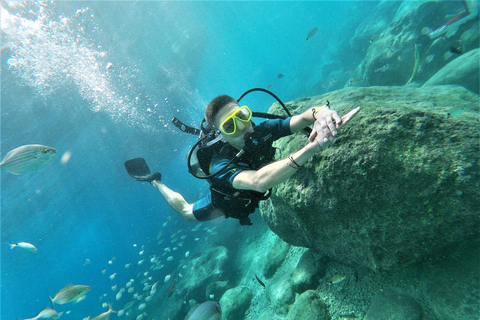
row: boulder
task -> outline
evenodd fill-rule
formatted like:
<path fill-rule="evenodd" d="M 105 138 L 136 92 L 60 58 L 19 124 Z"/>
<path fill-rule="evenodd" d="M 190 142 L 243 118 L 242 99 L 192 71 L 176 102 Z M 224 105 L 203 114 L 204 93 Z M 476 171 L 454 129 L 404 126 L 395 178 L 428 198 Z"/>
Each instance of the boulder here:
<path fill-rule="evenodd" d="M 293 291 L 296 293 L 302 293 L 310 289 L 317 289 L 319 279 L 325 276 L 326 267 L 328 262 L 324 257 L 316 255 L 311 249 L 305 252 L 300 259 L 295 269 L 294 269 L 290 279 Z"/>
<path fill-rule="evenodd" d="M 375 297 L 373 302 L 363 320 L 423 320 L 423 311 L 420 305 L 411 297 L 405 294 L 400 293 L 392 289 L 386 289 L 386 290 L 379 292 Z"/>
<path fill-rule="evenodd" d="M 313 290 L 309 290 L 299 296 L 291 308 L 287 316 L 286 320 L 296 320 L 300 319 L 305 320 L 329 320 L 331 319 L 326 306 L 317 292 Z"/>
<path fill-rule="evenodd" d="M 450 248 L 449 252 L 436 256 L 416 269 L 416 275 L 422 280 L 417 288 L 416 292 L 423 295 L 424 301 L 428 303 L 428 309 L 432 311 L 437 319 L 480 319 L 480 260 L 478 254 L 480 247 L 480 239 L 477 239 L 461 246 Z"/>
<path fill-rule="evenodd" d="M 178 280 L 176 287 L 182 297 L 190 299 L 192 298 L 198 301 L 205 299 L 205 289 L 209 283 L 222 277 L 228 260 L 228 250 L 222 246 L 206 248 L 201 255 L 193 256 L 184 263 L 178 271 L 189 275 Z"/>
<path fill-rule="evenodd" d="M 423 86 L 430 86 L 450 84 L 454 84 L 463 86 L 467 89 L 477 94 L 480 94 L 480 79 L 479 74 L 480 48 L 472 50 L 467 53 L 460 56 L 446 65 L 428 80 Z"/>
<path fill-rule="evenodd" d="M 224 281 L 218 280 L 219 281 L 214 281 L 209 284 L 206 288 L 205 297 L 205 299 L 209 300 L 213 299 L 217 300 L 221 298 L 222 296 L 230 287 L 228 284 L 228 281 Z"/>
<path fill-rule="evenodd" d="M 268 283 L 266 287 L 266 297 L 272 304 L 276 313 L 282 316 L 286 315 L 288 311 L 289 305 L 293 303 L 295 299 L 295 294 L 293 290 L 291 285 L 290 278 L 291 274 L 285 274 L 281 275 L 275 275 Z"/>
<path fill-rule="evenodd" d="M 220 304 L 222 308 L 223 318 L 228 319 L 237 319 L 239 320 L 244 319 L 246 311 L 249 309 L 253 296 L 251 290 L 247 287 L 243 286 L 239 286 L 229 290 L 225 292 L 220 300 Z"/>
<path fill-rule="evenodd" d="M 372 14 L 372 19 L 367 19 L 358 29 L 352 45 L 361 40 L 363 45 L 367 35 L 370 39 L 369 46 L 362 62 L 356 71 L 360 83 L 368 86 L 383 85 L 404 85 L 412 82 L 422 84 L 447 64 L 458 56 L 456 51 L 467 52 L 478 47 L 478 19 L 472 14 L 467 18 L 459 20 L 455 26 L 444 28 L 444 33 L 437 31 L 438 35 L 434 35 L 437 29 L 451 19 L 451 15 L 460 12 L 463 8 L 460 2 L 450 1 L 403 1 L 392 19 L 391 10 L 397 8 L 393 6 L 380 6 Z M 375 19 L 374 14 L 383 13 L 384 19 Z M 380 32 L 378 26 L 384 26 Z M 380 33 L 371 33 L 375 31 Z"/>
<path fill-rule="evenodd" d="M 264 267 L 264 271 L 263 273 L 266 278 L 271 278 L 284 261 L 291 246 L 286 243 L 280 238 L 276 237 L 273 245 L 268 253 Z"/>
<path fill-rule="evenodd" d="M 392 270 L 432 255 L 451 245 L 461 243 L 478 236 L 480 217 L 480 179 L 478 115 L 479 97 L 460 86 L 436 86 L 422 88 L 392 87 L 347 88 L 320 96 L 298 99 L 288 103 L 290 110 L 297 114 L 329 100 L 332 108 L 343 114 L 359 104 L 363 109 L 340 133 L 333 144 L 307 162 L 292 178 L 273 189 L 272 196 L 260 206 L 262 216 L 271 229 L 285 241 L 292 245 L 312 248 L 336 261 L 366 267 L 373 270 Z M 299 134 L 283 138 L 276 145 L 280 151 L 279 158 L 285 158 L 306 144 L 307 139 Z M 269 111 L 281 114 L 281 108 L 276 103 Z"/>

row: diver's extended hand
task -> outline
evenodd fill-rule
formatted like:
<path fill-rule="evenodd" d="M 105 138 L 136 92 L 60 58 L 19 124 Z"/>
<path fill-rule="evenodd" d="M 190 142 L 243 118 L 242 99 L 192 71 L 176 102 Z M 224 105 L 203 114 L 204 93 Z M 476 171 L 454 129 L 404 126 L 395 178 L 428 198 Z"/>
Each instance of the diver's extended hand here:
<path fill-rule="evenodd" d="M 315 142 L 319 147 L 319 151 L 324 148 L 332 141 L 337 133 L 337 129 L 340 129 L 358 113 L 361 107 L 357 107 L 346 114 L 342 117 L 340 122 L 336 121 L 333 123 L 331 114 L 329 114 L 325 117 L 318 116 L 314 124 L 314 129 L 309 136 L 309 140 L 313 143 Z"/>

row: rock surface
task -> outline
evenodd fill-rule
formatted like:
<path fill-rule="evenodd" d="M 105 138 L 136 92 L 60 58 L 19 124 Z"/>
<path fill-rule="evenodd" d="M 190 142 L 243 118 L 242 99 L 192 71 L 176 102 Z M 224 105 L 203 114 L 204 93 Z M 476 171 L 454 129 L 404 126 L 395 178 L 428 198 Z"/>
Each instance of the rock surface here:
<path fill-rule="evenodd" d="M 266 287 L 266 297 L 268 301 L 270 301 L 274 308 L 276 313 L 283 316 L 287 314 L 289 309 L 289 305 L 293 303 L 295 299 L 295 294 L 292 287 L 290 280 L 290 274 L 284 274 L 282 275 L 275 275 L 269 282 Z"/>
<path fill-rule="evenodd" d="M 271 278 L 275 273 L 278 268 L 284 261 L 288 253 L 290 246 L 281 239 L 277 237 L 274 243 L 267 256 L 263 274 L 267 278 Z"/>
<path fill-rule="evenodd" d="M 240 320 L 245 318 L 245 312 L 249 309 L 251 302 L 253 296 L 251 291 L 248 287 L 240 286 L 241 287 L 236 287 L 225 292 L 220 301 L 222 309 L 223 318 L 228 319 L 236 319 Z"/>
<path fill-rule="evenodd" d="M 478 113 L 479 97 L 459 86 L 436 86 L 423 88 L 393 87 L 349 88 L 316 97 L 296 99 L 288 104 L 291 111 L 298 114 L 315 105 L 322 105 L 328 98 L 332 108 L 343 114 L 359 104 L 363 110 L 340 133 L 334 144 L 312 159 L 287 182 L 275 188 L 271 198 L 261 205 L 262 216 L 272 230 L 284 240 L 292 245 L 313 248 L 335 260 L 376 270 L 391 270 L 432 255 L 450 245 L 467 241 L 478 236 L 480 199 L 480 191 Z M 308 142 L 303 136 L 297 135 L 284 138 L 277 145 L 281 150 L 280 158 L 284 158 Z M 281 112 L 278 105 L 274 105 L 269 112 Z"/>
<path fill-rule="evenodd" d="M 309 290 L 299 296 L 293 305 L 288 314 L 286 319 L 289 320 L 329 320 L 331 319 L 328 312 L 327 308 L 325 304 L 322 300 L 317 292 L 313 290 Z"/>
<path fill-rule="evenodd" d="M 392 289 L 388 289 L 378 293 L 363 320 L 423 320 L 423 311 L 419 304 L 411 297 L 405 294 L 399 293 Z"/>
<path fill-rule="evenodd" d="M 379 5 L 358 29 L 351 43 L 353 49 L 364 48 L 365 44 L 369 44 L 362 63 L 356 70 L 357 82 L 364 86 L 387 85 L 404 85 L 411 82 L 422 84 L 447 64 L 460 57 L 458 52 L 467 52 L 478 47 L 479 39 L 479 17 L 472 15 L 452 27 L 444 28 L 444 32 L 437 32 L 439 36 L 433 36 L 434 32 L 451 19 L 452 14 L 462 12 L 463 8 L 461 2 L 449 1 L 404 1 Z M 396 13 L 392 19 L 392 12 Z M 350 87 L 350 82 L 345 85 Z"/>
<path fill-rule="evenodd" d="M 480 56 L 480 49 L 477 48 L 459 57 L 448 64 L 440 70 L 423 85 L 426 86 L 452 84 L 460 85 L 473 92 L 479 94 L 480 88 L 479 66 Z"/>
<path fill-rule="evenodd" d="M 318 256 L 314 254 L 313 250 L 307 250 L 302 256 L 291 276 L 290 281 L 294 292 L 298 293 L 302 293 L 308 290 L 316 289 L 318 285 L 318 280 L 323 277 L 324 277 L 327 264 L 327 259 Z"/>

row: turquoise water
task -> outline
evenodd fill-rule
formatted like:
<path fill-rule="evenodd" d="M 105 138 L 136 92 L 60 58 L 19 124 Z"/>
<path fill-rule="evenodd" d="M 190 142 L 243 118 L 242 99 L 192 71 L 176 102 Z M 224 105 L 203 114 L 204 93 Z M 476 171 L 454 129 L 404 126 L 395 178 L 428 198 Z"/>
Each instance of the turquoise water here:
<path fill-rule="evenodd" d="M 333 83 L 330 74 L 335 70 L 353 70 L 360 62 L 359 54 L 353 54 L 349 42 L 358 27 L 378 3 L 374 1 L 258 2 L 219 1 L 166 2 L 146 1 L 126 2 L 76 1 L 62 2 L 2 1 L 2 42 L 1 155 L 21 145 L 36 143 L 55 147 L 58 154 L 50 164 L 40 170 L 17 176 L 1 171 L 1 319 L 31 318 L 49 304 L 48 296 L 52 296 L 66 284 L 84 284 L 92 287 L 84 302 L 57 307 L 58 311 L 72 311 L 61 319 L 81 319 L 104 312 L 101 303 L 110 302 L 117 311 L 131 299 L 127 293 L 119 300 L 114 299 L 118 289 L 145 272 L 161 285 L 187 251 L 193 254 L 214 243 L 229 247 L 229 239 L 248 232 L 232 219 L 204 223 L 198 231 L 190 231 L 196 225 L 185 221 L 169 208 L 154 188 L 132 180 L 125 172 L 122 162 L 133 157 L 144 157 L 153 171 L 161 171 L 166 185 L 180 191 L 190 203 L 207 193 L 208 185 L 189 176 L 184 158 L 196 138 L 178 131 L 169 121 L 175 116 L 194 126 L 201 121 L 205 105 L 218 94 L 227 94 L 237 97 L 252 87 L 269 88 L 285 101 L 326 92 L 322 83 Z M 266 95 L 254 92 L 243 101 L 254 110 L 266 112 L 274 100 Z M 162 255 L 165 247 L 178 248 L 164 257 L 162 270 L 151 270 L 149 260 Z M 36 244 L 37 255 L 18 249 L 10 250 L 8 244 L 22 241 Z M 264 222 L 255 213 L 253 232 Z M 318 33 L 306 42 L 307 33 L 316 26 Z M 171 262 L 164 261 L 168 255 L 174 257 Z M 137 312 L 127 319 L 135 319 Z"/>

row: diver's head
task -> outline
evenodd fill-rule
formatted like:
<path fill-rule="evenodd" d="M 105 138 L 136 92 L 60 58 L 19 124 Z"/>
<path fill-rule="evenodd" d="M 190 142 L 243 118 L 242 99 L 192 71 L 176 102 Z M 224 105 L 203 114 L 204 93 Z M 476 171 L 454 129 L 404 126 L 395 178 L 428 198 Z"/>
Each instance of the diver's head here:
<path fill-rule="evenodd" d="M 239 149 L 243 148 L 245 144 L 245 135 L 248 133 L 253 132 L 253 127 L 251 121 L 252 112 L 247 106 L 240 107 L 236 100 L 229 96 L 225 95 L 222 95 L 215 98 L 207 107 L 205 114 L 206 121 L 222 134 L 222 140 Z"/>

